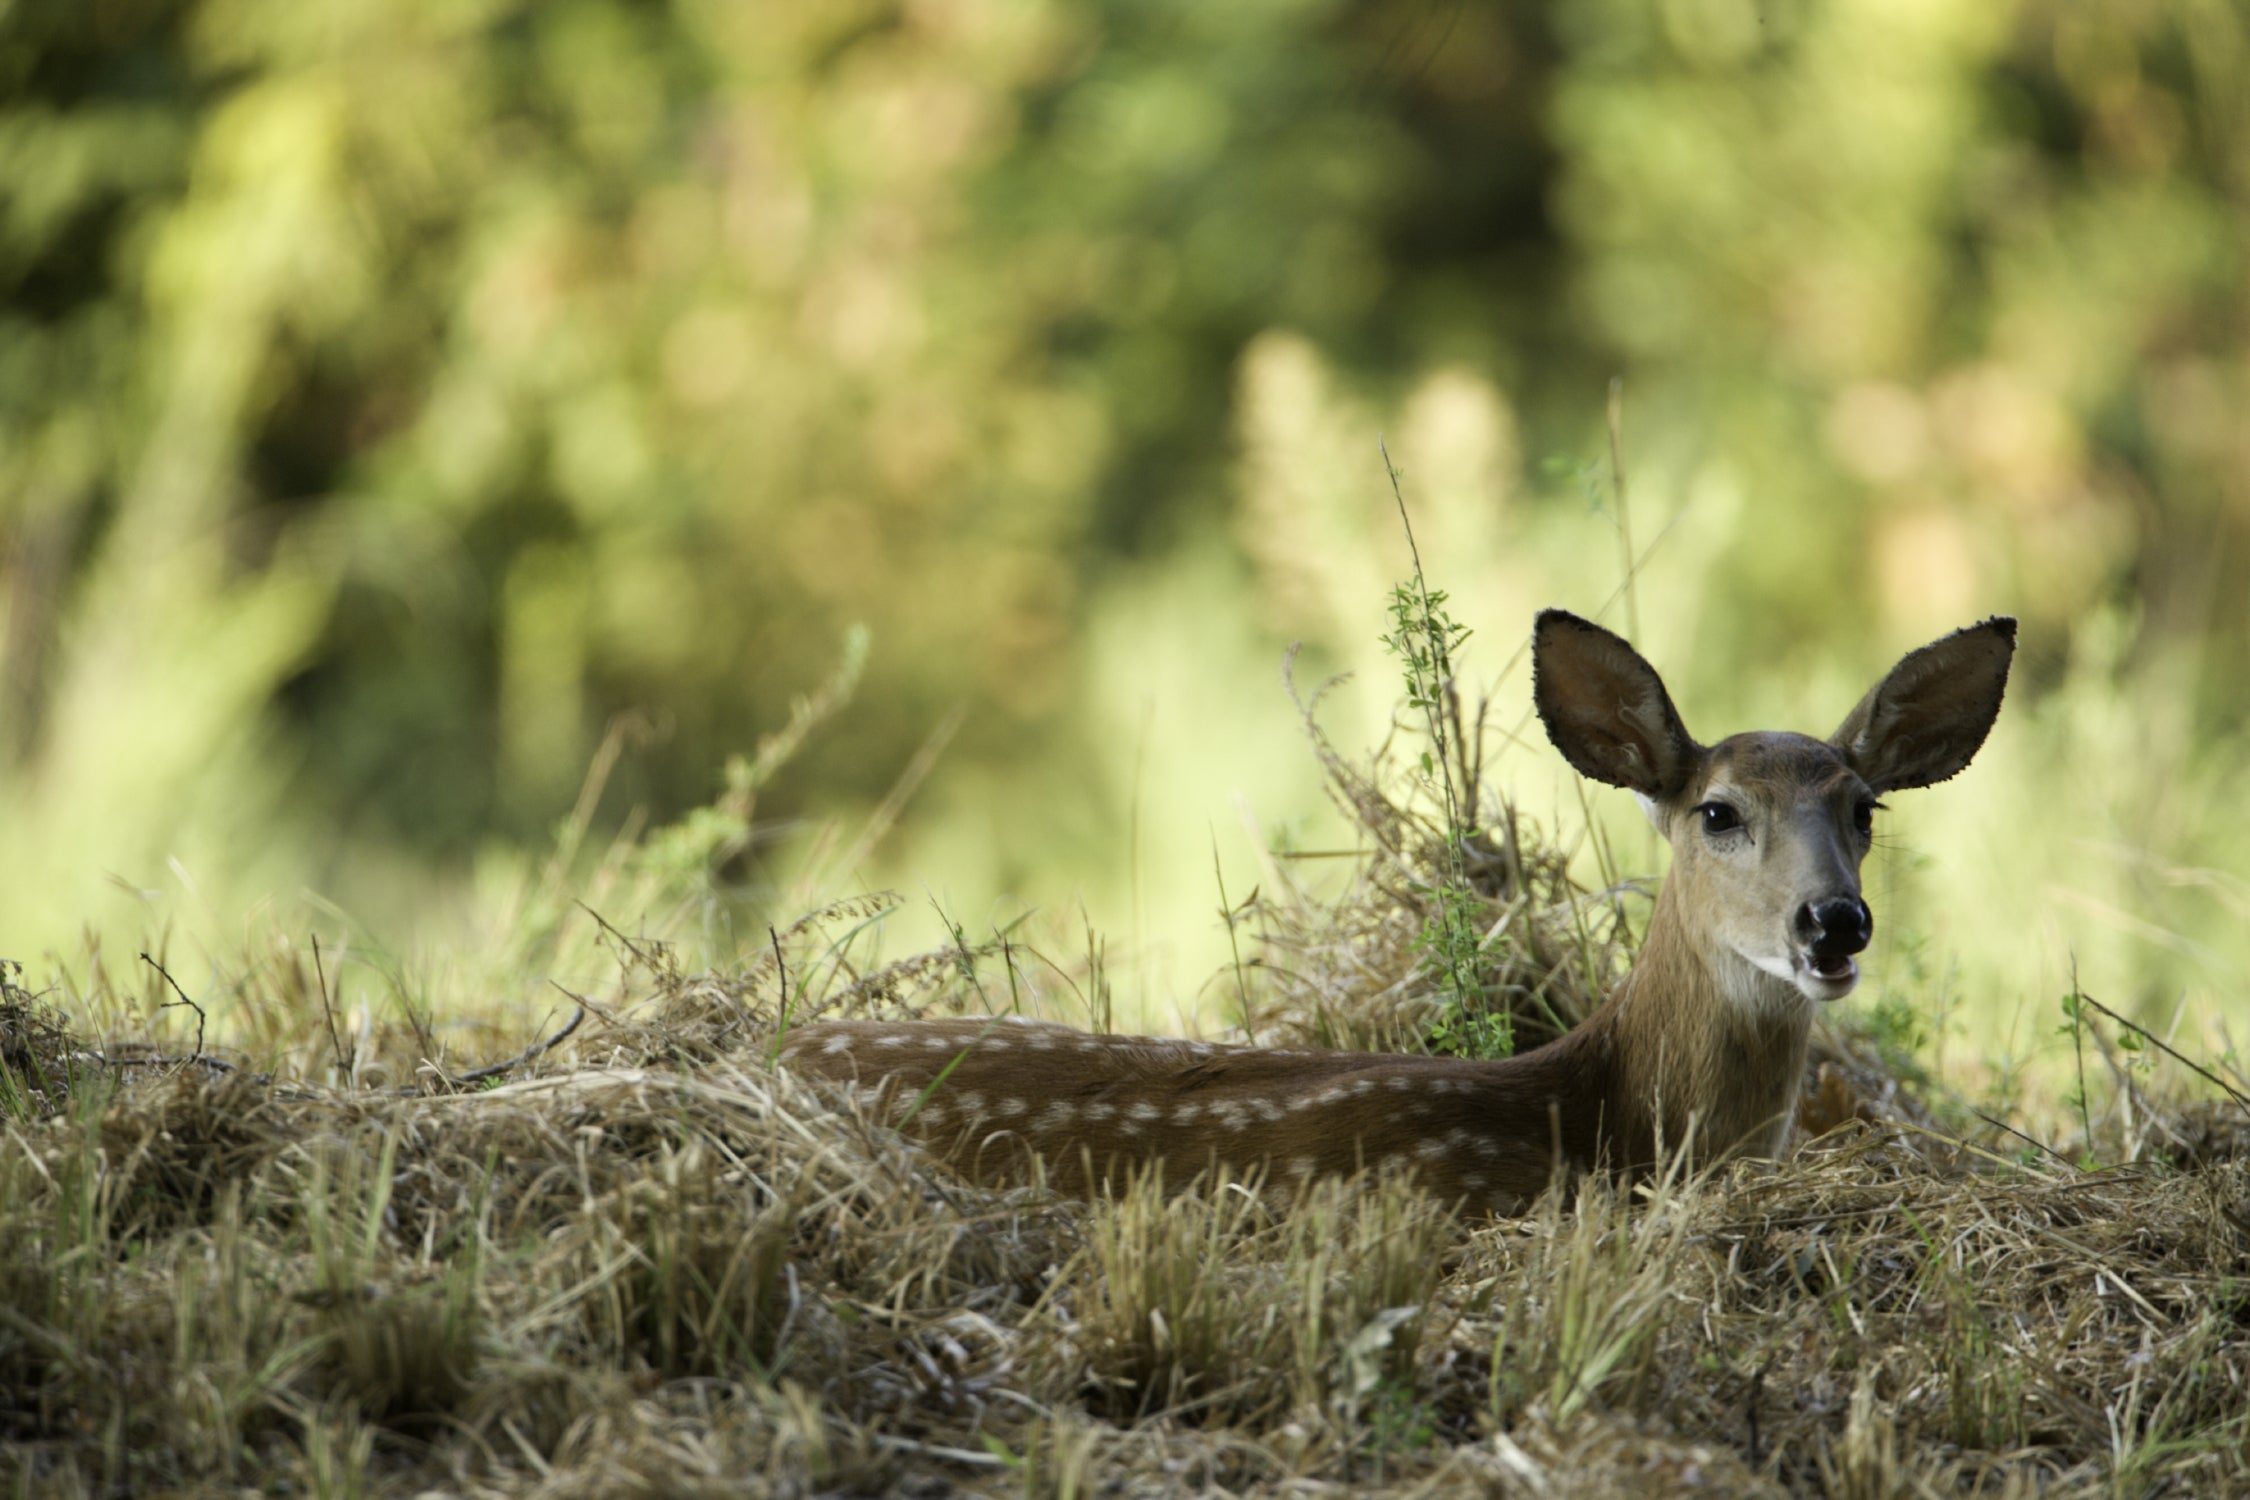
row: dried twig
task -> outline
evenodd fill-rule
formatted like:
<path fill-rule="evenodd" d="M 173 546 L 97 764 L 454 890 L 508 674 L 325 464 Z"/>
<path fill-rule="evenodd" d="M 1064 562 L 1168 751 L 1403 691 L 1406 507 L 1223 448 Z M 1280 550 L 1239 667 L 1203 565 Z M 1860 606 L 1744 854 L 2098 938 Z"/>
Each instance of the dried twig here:
<path fill-rule="evenodd" d="M 2211 1070 L 2189 1058 L 2151 1031 L 2114 1011 L 2095 998 L 2080 991 L 2076 997 L 2122 1027 L 2126 1028 L 2217 1087 L 2250 1116 L 2250 1097 Z"/>
<path fill-rule="evenodd" d="M 588 1013 L 588 1007 L 581 1001 L 571 1020 L 553 1036 L 535 1044 L 513 1058 L 456 1075 L 451 1081 L 457 1085 L 476 1083 L 506 1073 L 537 1059 L 569 1037 L 582 1023 Z"/>
<path fill-rule="evenodd" d="M 1969 1110 L 1981 1120 L 1997 1129 L 2014 1136 L 2076 1171 L 2076 1164 L 2050 1145 L 2007 1123 L 1971 1106 Z"/>
<path fill-rule="evenodd" d="M 356 1048 L 347 1051 L 338 1028 L 336 1015 L 325 978 L 324 965 L 317 932 L 310 937 L 323 1016 L 331 1044 L 332 1054 L 347 1080 L 356 1075 Z"/>
<path fill-rule="evenodd" d="M 207 1017 L 202 1007 L 188 996 L 178 982 L 163 965 L 143 950 L 139 956 L 159 973 L 179 997 L 176 1002 L 166 1002 L 159 1006 L 160 1010 L 184 1005 L 194 1011 L 198 1019 L 197 1038 L 195 1047 L 189 1061 L 202 1061 Z"/>

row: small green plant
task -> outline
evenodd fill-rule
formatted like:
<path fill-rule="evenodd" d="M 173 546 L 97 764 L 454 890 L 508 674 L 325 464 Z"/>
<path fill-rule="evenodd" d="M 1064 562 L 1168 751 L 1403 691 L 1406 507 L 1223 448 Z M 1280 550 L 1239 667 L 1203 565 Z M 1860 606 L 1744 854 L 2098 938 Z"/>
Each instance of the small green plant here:
<path fill-rule="evenodd" d="M 2065 1020 L 2056 1033 L 2069 1035 L 2073 1041 L 2076 1069 L 2076 1087 L 2064 1096 L 2064 1101 L 2080 1115 L 2082 1128 L 2081 1167 L 2090 1171 L 2099 1164 L 2095 1154 L 2090 1105 L 2085 1070 L 2085 1033 L 2092 1023 L 2087 1013 L 2087 1007 L 2074 975 L 2072 989 L 2059 1000 Z"/>
<path fill-rule="evenodd" d="M 1475 816 L 1474 795 L 1456 707 L 1454 656 L 1471 633 L 1446 612 L 1447 593 L 1428 586 L 1403 499 L 1399 473 L 1384 448 L 1383 457 L 1412 557 L 1412 577 L 1394 586 L 1391 598 L 1392 630 L 1381 642 L 1401 666 L 1409 706 L 1422 716 L 1430 739 L 1418 762 L 1423 776 L 1436 789 L 1443 811 L 1443 846 L 1435 882 L 1425 893 L 1430 905 L 1417 945 L 1423 965 L 1447 1001 L 1431 1039 L 1439 1050 L 1466 1056 L 1505 1057 L 1514 1053 L 1513 1018 L 1505 1008 L 1489 1005 L 1483 977 L 1481 920 L 1485 906 L 1468 883 L 1464 849 Z"/>
<path fill-rule="evenodd" d="M 1384 1482 L 1393 1459 L 1410 1457 L 1430 1448 L 1438 1438 L 1433 1412 L 1410 1382 L 1388 1377 L 1376 1383 L 1355 1402 L 1352 1414 L 1356 1419 L 1355 1427 L 1372 1459 L 1372 1479 L 1379 1484 Z"/>
<path fill-rule="evenodd" d="M 870 635 L 864 626 L 852 625 L 845 634 L 838 662 L 814 691 L 793 701 L 789 718 L 779 730 L 760 738 L 754 756 L 730 755 L 723 768 L 724 789 L 711 802 L 648 835 L 631 853 L 635 871 L 652 890 L 666 893 L 689 892 L 707 898 L 721 882 L 724 870 L 750 846 L 754 813 L 759 795 L 816 730 L 851 702 L 868 660 Z M 558 871 L 566 869 L 584 835 L 583 817 L 566 825 L 553 864 Z M 546 882 L 560 892 L 564 884 L 558 877 Z"/>

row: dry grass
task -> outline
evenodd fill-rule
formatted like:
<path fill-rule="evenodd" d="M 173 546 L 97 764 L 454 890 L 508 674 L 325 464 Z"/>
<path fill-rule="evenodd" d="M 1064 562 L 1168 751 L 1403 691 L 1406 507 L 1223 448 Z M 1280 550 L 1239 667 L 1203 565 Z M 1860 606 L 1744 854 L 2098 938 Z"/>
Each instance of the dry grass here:
<path fill-rule="evenodd" d="M 1401 1181 L 1316 1184 L 1286 1209 L 1230 1183 L 1169 1197 L 1154 1183 L 1093 1205 L 966 1185 L 769 1065 L 776 965 L 735 978 L 678 974 L 647 949 L 628 953 L 601 1019 L 490 1087 L 399 1092 L 273 1076 L 97 1046 L 11 982 L 0 1017 L 8 1103 L 0 1166 L 0 1489 L 42 1495 L 255 1490 L 321 1494 L 1094 1493 L 1672 1493 L 1918 1494 L 2240 1492 L 2250 1452 L 2250 1160 L 2220 1114 L 2137 1097 L 2094 1119 L 2103 1171 L 1939 1137 L 1920 1124 L 1848 1124 L 1785 1163 L 1627 1191 L 1591 1181 L 1518 1221 L 1459 1225 Z M 978 963 L 958 956 L 823 992 L 822 1009 L 958 1004 Z M 831 945 L 820 922 L 795 929 L 785 955 L 798 974 Z"/>
<path fill-rule="evenodd" d="M 1425 957 L 1424 935 L 1440 909 L 1439 886 L 1452 878 L 1440 803 L 1417 779 L 1416 758 L 1394 742 L 1362 764 L 1348 759 L 1327 740 L 1315 717 L 1319 698 L 1299 704 L 1306 734 L 1323 768 L 1330 799 L 1358 836 L 1350 857 L 1270 857 L 1257 895 L 1229 920 L 1249 934 L 1254 955 L 1242 984 L 1250 1034 L 1261 1043 L 1378 1051 L 1423 1050 L 1442 1006 Z M 1491 1005 L 1508 1011 L 1519 1050 L 1552 1039 L 1584 1019 L 1630 965 L 1633 950 L 1624 901 L 1638 889 L 1623 880 L 1601 890 L 1585 890 L 1570 876 L 1571 854 L 1505 801 L 1481 796 L 1469 747 L 1485 737 L 1480 715 L 1473 731 L 1453 730 L 1464 764 L 1453 773 L 1466 805 L 1478 807 L 1477 827 L 1462 841 L 1462 875 L 1475 901 L 1480 989 Z"/>
<path fill-rule="evenodd" d="M 1825 1036 L 1806 1121 L 1827 1134 L 1786 1161 L 1627 1188 L 1586 1181 L 1511 1222 L 1458 1223 L 1400 1179 L 1314 1184 L 1286 1204 L 1252 1184 L 1144 1184 L 1093 1205 L 972 1186 L 771 1064 L 776 1028 L 818 1016 L 1003 1008 L 1072 1014 L 1098 982 L 1006 941 L 871 966 L 856 956 L 879 902 L 815 910 L 723 972 L 688 972 L 663 945 L 611 936 L 618 974 L 562 1046 L 524 1054 L 487 1032 L 443 1033 L 409 1006 L 390 1024 L 341 1024 L 317 964 L 261 960 L 234 982 L 228 1050 L 198 1053 L 186 1013 L 100 978 L 57 1000 L 0 980 L 0 1494 L 652 1495 L 1710 1494 L 2127 1496 L 2250 1492 L 2250 1118 L 2229 1101 L 2183 1103 L 2103 1049 L 2112 1088 L 2059 1155 L 1987 1126 L 1848 1038 Z M 1413 943 L 1429 881 L 1430 833 L 1363 772 L 1331 761 L 1369 836 L 1367 856 L 1337 893 L 1269 890 L 1244 969 L 1261 1037 L 1420 1044 L 1430 1011 Z M 1625 959 L 1616 898 L 1571 887 L 1559 856 L 1489 815 L 1487 902 L 1496 991 L 1572 1018 Z M 462 1035 L 504 1060 L 483 1079 L 445 1050 Z"/>

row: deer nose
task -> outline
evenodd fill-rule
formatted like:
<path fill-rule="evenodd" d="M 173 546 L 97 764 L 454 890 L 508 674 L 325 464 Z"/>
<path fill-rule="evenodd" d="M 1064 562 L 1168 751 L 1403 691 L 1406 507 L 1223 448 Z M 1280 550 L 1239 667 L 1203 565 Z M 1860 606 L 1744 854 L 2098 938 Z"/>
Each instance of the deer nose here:
<path fill-rule="evenodd" d="M 1871 940 L 1873 923 L 1871 910 L 1856 896 L 1830 898 L 1800 906 L 1794 923 L 1799 938 L 1814 956 L 1823 959 L 1844 958 L 1862 951 Z"/>

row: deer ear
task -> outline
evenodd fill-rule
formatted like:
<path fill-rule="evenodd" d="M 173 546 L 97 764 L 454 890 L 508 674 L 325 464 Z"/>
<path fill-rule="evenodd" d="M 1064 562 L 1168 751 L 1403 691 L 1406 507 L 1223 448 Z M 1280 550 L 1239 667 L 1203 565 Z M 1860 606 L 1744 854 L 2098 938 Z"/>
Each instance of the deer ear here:
<path fill-rule="evenodd" d="M 1552 743 L 1574 769 L 1591 778 L 1664 802 L 1685 789 L 1703 752 L 1685 728 L 1657 672 L 1623 638 L 1568 612 L 1549 608 L 1536 618 L 1533 647 L 1535 705 Z"/>
<path fill-rule="evenodd" d="M 1909 653 L 1872 689 L 1831 737 L 1830 742 L 1877 793 L 1941 783 L 1965 768 L 1986 738 L 2000 710 L 2015 645 L 2017 622 L 2013 617 L 1995 616 Z"/>

